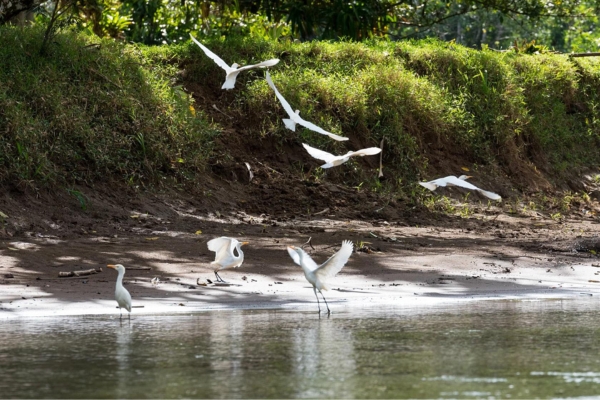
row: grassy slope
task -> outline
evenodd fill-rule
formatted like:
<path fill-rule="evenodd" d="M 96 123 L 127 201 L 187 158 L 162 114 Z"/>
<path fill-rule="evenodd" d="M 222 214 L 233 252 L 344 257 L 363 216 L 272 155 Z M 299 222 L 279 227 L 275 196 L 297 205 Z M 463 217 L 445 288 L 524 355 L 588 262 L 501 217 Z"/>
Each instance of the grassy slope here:
<path fill-rule="evenodd" d="M 508 176 L 508 180 L 522 188 L 549 180 L 559 182 L 580 168 L 597 165 L 600 160 L 600 62 L 588 59 L 571 60 L 561 55 L 524 55 L 472 50 L 453 44 L 430 41 L 393 43 L 283 43 L 241 39 L 211 40 L 205 43 L 225 60 L 242 65 L 277 56 L 283 61 L 271 70 L 278 89 L 304 117 L 336 133 L 352 137 L 350 143 L 338 143 L 303 129 L 295 133 L 285 129 L 280 121 L 284 113 L 258 70 L 239 75 L 236 91 L 220 92 L 224 73 L 192 44 L 147 48 L 102 41 L 100 49 L 84 46 L 99 40 L 71 34 L 59 35 L 50 57 L 42 58 L 35 52 L 41 41 L 40 29 L 0 28 L 0 60 L 0 130 L 0 182 L 14 184 L 66 184 L 110 179 L 128 182 L 192 182 L 204 169 L 220 125 L 206 122 L 212 101 L 237 120 L 229 126 L 246 141 L 262 141 L 282 150 L 285 143 L 298 145 L 302 141 L 333 152 L 343 152 L 358 146 L 373 146 L 386 139 L 385 163 L 390 179 L 384 184 L 388 190 L 410 192 L 419 178 L 430 178 L 433 173 L 460 173 L 455 168 L 461 164 L 487 175 Z M 352 185 L 368 182 L 366 186 L 381 189 L 374 171 L 366 169 L 361 161 L 352 161 L 349 166 L 331 173 L 330 178 Z M 178 85 L 196 89 L 194 105 Z"/>
<path fill-rule="evenodd" d="M 81 183 L 91 183 L 109 177 L 127 182 L 152 182 L 164 177 L 173 177 L 180 181 L 193 177 L 203 166 L 210 149 L 210 141 L 216 130 L 205 122 L 200 113 L 196 118 L 191 110 L 188 95 L 171 88 L 168 78 L 177 72 L 165 66 L 151 64 L 138 48 L 107 41 L 100 42 L 100 47 L 87 45 L 98 41 L 74 34 L 62 34 L 58 36 L 49 56 L 43 58 L 38 52 L 42 35 L 41 29 L 24 29 L 1 27 L 0 36 L 3 44 L 0 48 L 0 122 L 0 182 L 16 185 L 42 185 Z"/>

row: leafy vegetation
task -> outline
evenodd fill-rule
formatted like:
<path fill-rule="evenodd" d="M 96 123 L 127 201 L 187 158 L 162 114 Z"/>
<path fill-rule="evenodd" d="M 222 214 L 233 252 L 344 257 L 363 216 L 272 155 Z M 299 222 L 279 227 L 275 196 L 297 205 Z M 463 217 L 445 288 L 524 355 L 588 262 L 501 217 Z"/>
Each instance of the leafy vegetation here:
<path fill-rule="evenodd" d="M 67 182 L 92 183 L 98 180 L 114 179 L 130 183 L 159 182 L 166 177 L 183 183 L 203 167 L 216 130 L 203 119 L 201 111 L 192 112 L 188 95 L 171 87 L 170 80 L 178 70 L 168 64 L 150 64 L 143 48 L 116 43 L 111 40 L 98 41 L 75 33 L 57 34 L 45 57 L 39 54 L 44 32 L 38 28 L 25 29 L 1 27 L 0 39 L 5 45 L 0 48 L 0 79 L 3 83 L 0 89 L 0 181 L 18 186 L 35 186 Z"/>
<path fill-rule="evenodd" d="M 559 51 L 597 51 L 600 47 L 600 34 L 599 27 L 600 3 L 596 0 L 459 0 L 450 2 L 438 0 L 367 0 L 357 1 L 335 0 L 138 0 L 49 0 L 42 4 L 40 19 L 52 22 L 51 16 L 58 7 L 71 9 L 69 23 L 90 31 L 99 36 L 107 36 L 147 44 L 168 44 L 186 41 L 190 32 L 205 36 L 250 35 L 273 39 L 285 38 L 307 40 L 324 39 L 361 41 L 376 38 L 400 39 L 433 37 L 447 41 L 454 41 L 469 47 L 506 49 L 523 40 L 530 43 L 533 39 L 540 45 Z M 23 0 L 0 0 L 0 3 L 19 3 Z M 35 4 L 42 0 L 29 0 Z"/>
<path fill-rule="evenodd" d="M 271 72 L 274 82 L 293 107 L 301 110 L 302 116 L 330 131 L 352 137 L 350 142 L 336 142 L 300 127 L 293 133 L 282 125 L 283 109 L 258 70 L 241 73 L 234 91 L 221 91 L 223 71 L 191 42 L 169 46 L 127 45 L 74 33 L 58 33 L 45 56 L 36 51 L 42 43 L 43 30 L 38 28 L 1 28 L 0 34 L 3 41 L 0 77 L 5 84 L 0 88 L 0 164 L 0 182 L 29 186 L 60 183 L 69 188 L 74 183 L 90 183 L 110 179 L 132 184 L 195 183 L 202 174 L 207 158 L 215 154 L 215 136 L 225 130 L 247 145 L 258 143 L 273 152 L 305 142 L 327 151 L 341 153 L 360 146 L 377 146 L 385 138 L 384 161 L 387 181 L 377 181 L 374 161 L 351 160 L 344 167 L 327 171 L 327 178 L 361 190 L 373 190 L 384 194 L 403 193 L 415 199 L 424 191 L 415 182 L 429 177 L 442 166 L 464 167 L 493 176 L 508 176 L 519 185 L 538 178 L 565 180 L 580 169 L 600 163 L 600 62 L 588 59 L 577 59 L 545 52 L 539 54 L 515 51 L 476 50 L 436 40 L 296 43 L 248 37 L 236 37 L 203 39 L 206 45 L 227 61 L 243 64 L 276 57 L 282 60 Z M 290 165 L 308 179 L 323 180 L 323 171 Z M 220 114 L 231 116 L 209 125 L 206 115 L 217 104 Z M 229 147 L 218 147 L 218 154 L 236 156 Z M 258 157 L 250 147 L 237 149 Z M 70 191 L 83 205 L 86 199 Z"/>

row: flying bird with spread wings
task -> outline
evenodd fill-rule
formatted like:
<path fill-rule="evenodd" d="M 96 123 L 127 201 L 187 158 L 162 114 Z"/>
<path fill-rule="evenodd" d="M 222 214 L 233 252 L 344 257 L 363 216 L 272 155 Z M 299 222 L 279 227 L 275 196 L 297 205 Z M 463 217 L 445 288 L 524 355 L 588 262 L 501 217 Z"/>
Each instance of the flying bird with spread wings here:
<path fill-rule="evenodd" d="M 210 58 L 219 66 L 225 70 L 226 74 L 226 79 L 221 89 L 233 89 L 235 85 L 236 79 L 238 74 L 243 71 L 256 68 L 262 68 L 274 66 L 279 62 L 279 59 L 272 59 L 253 65 L 249 65 L 241 67 L 236 63 L 235 63 L 230 66 L 218 56 L 203 45 L 190 34 L 191 39 L 201 48 L 206 55 Z"/>
<path fill-rule="evenodd" d="M 299 110 L 294 111 L 290 105 L 280 93 L 275 86 L 268 71 L 266 73 L 266 78 L 268 85 L 272 88 L 284 109 L 288 113 L 289 119 L 282 119 L 285 125 L 289 130 L 295 131 L 296 125 L 300 125 L 318 133 L 325 135 L 335 140 L 340 141 L 348 140 L 348 138 L 337 135 L 327 131 L 312 123 L 305 120 L 299 116 Z"/>
<path fill-rule="evenodd" d="M 465 181 L 472 176 L 462 175 L 459 177 L 453 176 L 449 176 L 441 178 L 436 179 L 428 182 L 419 182 L 420 185 L 432 191 L 436 190 L 438 187 L 455 186 L 461 187 L 463 188 L 480 192 L 484 196 L 493 200 L 501 200 L 501 196 L 495 193 L 481 189 L 470 183 Z"/>
<path fill-rule="evenodd" d="M 327 152 L 314 148 L 304 143 L 303 146 L 306 150 L 312 157 L 326 162 L 326 164 L 322 165 L 321 164 L 321 168 L 329 168 L 340 165 L 348 161 L 350 157 L 357 156 L 375 155 L 380 153 L 382 149 L 375 147 L 367 148 L 356 151 L 350 151 L 343 155 L 336 156 Z"/>

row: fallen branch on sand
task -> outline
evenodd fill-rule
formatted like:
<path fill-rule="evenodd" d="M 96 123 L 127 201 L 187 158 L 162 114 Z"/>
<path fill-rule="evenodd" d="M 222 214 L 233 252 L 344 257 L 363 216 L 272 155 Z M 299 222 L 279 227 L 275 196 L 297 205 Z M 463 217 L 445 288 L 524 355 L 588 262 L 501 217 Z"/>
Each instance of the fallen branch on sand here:
<path fill-rule="evenodd" d="M 70 277 L 78 277 L 83 276 L 90 275 L 102 272 L 101 268 L 96 269 L 92 268 L 93 269 L 77 271 L 61 272 L 58 273 L 59 278 Z"/>

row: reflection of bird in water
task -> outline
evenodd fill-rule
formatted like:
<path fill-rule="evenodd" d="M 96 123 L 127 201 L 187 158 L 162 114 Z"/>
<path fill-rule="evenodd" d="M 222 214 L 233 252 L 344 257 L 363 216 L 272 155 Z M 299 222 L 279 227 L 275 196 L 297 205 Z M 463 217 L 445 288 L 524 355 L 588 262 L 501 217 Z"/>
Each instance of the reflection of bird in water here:
<path fill-rule="evenodd" d="M 121 313 L 120 317 L 122 318 L 122 308 L 125 308 L 129 313 L 129 317 L 130 319 L 131 307 L 132 301 L 130 293 L 124 288 L 123 283 L 123 279 L 125 272 L 125 267 L 120 264 L 116 265 L 107 265 L 108 269 L 109 268 L 115 269 L 118 273 L 118 275 L 116 283 L 115 298 L 117 302 L 120 309 Z"/>
<path fill-rule="evenodd" d="M 216 267 L 214 271 L 217 282 L 224 282 L 217 271 L 224 269 L 240 267 L 244 260 L 244 254 L 241 249 L 241 246 L 249 243 L 247 242 L 240 242 L 236 239 L 225 237 L 220 237 L 210 240 L 207 244 L 209 250 L 216 253 L 215 260 L 210 264 Z M 234 250 L 239 254 L 236 257 Z"/>
<path fill-rule="evenodd" d="M 274 91 L 285 111 L 288 113 L 289 119 L 282 119 L 285 125 L 289 130 L 295 131 L 296 123 L 318 133 L 328 136 L 333 139 L 339 141 L 343 141 L 348 140 L 348 138 L 337 135 L 327 131 L 312 123 L 305 120 L 299 116 L 299 110 L 294 111 L 287 101 L 285 99 L 279 92 L 271 79 L 269 72 L 267 70 L 266 75 L 266 79 L 268 84 Z"/>
<path fill-rule="evenodd" d="M 350 157 L 356 156 L 375 155 L 380 153 L 382 149 L 375 147 L 367 148 L 356 151 L 350 151 L 343 155 L 336 156 L 327 152 L 314 148 L 304 143 L 303 146 L 306 150 L 312 157 L 326 162 L 326 164 L 322 165 L 321 164 L 321 168 L 329 168 L 340 165 L 348 161 Z"/>
<path fill-rule="evenodd" d="M 419 182 L 420 185 L 432 191 L 436 190 L 438 187 L 455 186 L 461 187 L 467 189 L 474 190 L 479 192 L 485 196 L 493 200 L 501 200 L 501 196 L 495 193 L 483 190 L 468 182 L 465 181 L 472 176 L 462 175 L 460 177 L 450 176 L 433 180 L 428 182 Z"/>
<path fill-rule="evenodd" d="M 237 75 L 242 71 L 251 69 L 256 68 L 261 68 L 268 67 L 276 65 L 279 61 L 279 59 L 273 59 L 262 62 L 255 65 L 249 65 L 242 67 L 237 68 L 239 64 L 235 63 L 230 66 L 218 56 L 204 46 L 190 34 L 191 39 L 203 50 L 206 55 L 210 58 L 219 66 L 225 70 L 226 74 L 226 79 L 223 85 L 222 84 L 222 89 L 233 89 L 236 81 Z"/>
<path fill-rule="evenodd" d="M 326 300 L 322 293 L 322 290 L 328 290 L 326 283 L 327 278 L 335 276 L 344 266 L 353 252 L 353 243 L 347 240 L 342 243 L 341 249 L 332 256 L 319 267 L 303 249 L 293 246 L 288 246 L 287 250 L 294 262 L 302 267 L 306 278 L 312 285 L 317 300 L 320 314 L 320 305 L 317 293 L 318 290 L 326 304 L 327 310 L 329 315 L 330 311 Z"/>

